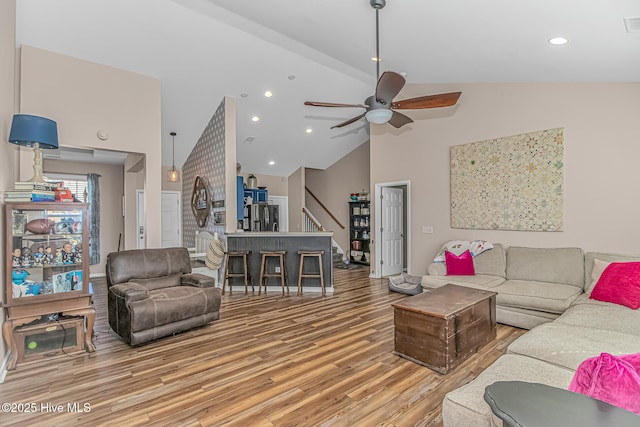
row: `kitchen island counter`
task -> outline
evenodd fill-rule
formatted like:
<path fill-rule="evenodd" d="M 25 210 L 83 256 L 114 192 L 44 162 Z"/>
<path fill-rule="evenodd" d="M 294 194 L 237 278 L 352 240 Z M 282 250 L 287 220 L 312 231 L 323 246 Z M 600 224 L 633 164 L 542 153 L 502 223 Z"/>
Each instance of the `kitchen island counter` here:
<path fill-rule="evenodd" d="M 334 232 L 238 232 L 226 234 L 228 251 L 250 250 L 251 252 L 248 258 L 249 268 L 255 284 L 259 286 L 261 259 L 260 251 L 275 251 L 286 250 L 285 262 L 287 273 L 287 282 L 293 295 L 297 292 L 297 282 L 300 258 L 298 254 L 298 250 L 323 250 L 323 270 L 325 281 L 325 286 L 327 293 L 333 293 L 332 248 L 331 240 Z M 302 283 L 304 292 L 309 291 L 321 292 L 320 280 L 315 278 L 305 278 Z M 305 273 L 318 271 L 317 261 L 313 259 L 306 259 L 304 269 Z M 282 289 L 278 278 L 268 278 L 269 291 Z M 268 268 L 270 272 L 274 272 L 277 260 L 271 257 L 268 261 Z M 232 271 L 239 271 L 241 265 L 231 265 Z M 240 281 L 234 281 L 233 284 L 235 288 L 240 285 Z"/>

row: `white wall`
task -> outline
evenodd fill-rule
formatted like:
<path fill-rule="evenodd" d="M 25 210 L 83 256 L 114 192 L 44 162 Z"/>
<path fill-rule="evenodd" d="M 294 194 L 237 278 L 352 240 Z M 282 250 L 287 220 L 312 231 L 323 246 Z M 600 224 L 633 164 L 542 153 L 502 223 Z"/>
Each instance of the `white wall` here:
<path fill-rule="evenodd" d="M 407 112 L 416 122 L 397 130 L 388 125 L 371 125 L 371 184 L 411 179 L 411 255 L 412 274 L 424 274 L 429 262 L 444 242 L 454 239 L 483 239 L 504 244 L 543 247 L 577 246 L 587 251 L 607 251 L 625 253 L 640 253 L 640 228 L 637 224 L 640 217 L 640 181 L 637 170 L 640 149 L 640 83 L 577 84 L 492 84 L 410 85 L 399 95 L 399 99 L 458 90 L 463 92 L 457 107 L 442 109 Z M 564 126 L 565 147 L 564 200 L 564 231 L 558 233 L 452 229 L 450 225 L 449 150 L 450 146 Z M 422 225 L 434 225 L 434 234 L 421 234 Z"/>
<path fill-rule="evenodd" d="M 360 193 L 364 189 L 369 189 L 370 170 L 369 165 L 370 159 L 369 142 L 365 142 L 340 160 L 325 170 L 321 170 L 306 168 L 306 185 L 341 223 L 345 228 L 341 228 L 309 194 L 305 192 L 305 204 L 327 230 L 334 232 L 334 239 L 346 254 L 350 248 L 349 225 L 349 212 L 348 205 L 350 193 Z"/>
<path fill-rule="evenodd" d="M 144 185 L 145 189 L 145 220 L 147 231 L 147 247 L 161 247 L 161 218 L 156 213 L 161 211 L 161 116 L 160 83 L 158 79 L 90 62 L 29 46 L 21 46 L 21 59 L 20 113 L 45 116 L 58 122 L 59 145 L 96 148 L 144 154 L 145 158 Z M 109 132 L 110 138 L 104 142 L 96 137 L 98 129 Z M 26 180 L 32 176 L 32 171 L 19 171 Z M 126 221 L 135 220 L 127 217 Z"/>
<path fill-rule="evenodd" d="M 0 135 L 1 139 L 0 148 L 0 189 L 4 190 L 12 188 L 15 180 L 14 173 L 14 166 L 17 162 L 17 151 L 11 144 L 5 143 L 8 141 L 12 118 L 15 111 L 15 68 L 16 64 L 15 57 L 15 16 L 16 4 L 15 0 L 2 0 L 0 4 Z M 0 246 L 0 267 L 4 275 L 7 267 L 4 244 L 4 238 Z M 0 366 L 6 357 L 7 350 L 3 339 L 0 344 Z M 4 203 L 0 202 L 2 206 L 0 210 L 0 220 L 3 225 L 5 220 L 4 209 Z M 1 286 L 2 301 L 5 301 L 5 285 Z M 0 315 L 0 327 L 4 323 L 5 312 Z M 5 374 L 0 371 L 1 376 Z"/>
<path fill-rule="evenodd" d="M 101 176 L 99 180 L 101 201 L 100 206 L 100 264 L 90 265 L 90 272 L 92 276 L 105 274 L 106 260 L 108 253 L 118 251 L 118 242 L 120 235 L 124 233 L 124 222 L 122 214 L 122 197 L 124 185 L 123 165 L 110 165 L 45 159 L 43 168 L 46 173 L 71 173 L 85 175 L 89 173 L 96 173 Z"/>

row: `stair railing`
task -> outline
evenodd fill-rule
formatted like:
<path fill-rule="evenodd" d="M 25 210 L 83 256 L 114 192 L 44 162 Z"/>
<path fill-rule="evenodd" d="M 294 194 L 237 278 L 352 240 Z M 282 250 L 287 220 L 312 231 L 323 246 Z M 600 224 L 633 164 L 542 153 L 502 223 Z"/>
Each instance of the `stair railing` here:
<path fill-rule="evenodd" d="M 333 215 L 333 214 L 318 198 L 309 188 L 305 186 L 305 189 L 312 197 L 325 211 L 336 223 L 337 225 L 343 229 L 347 228 Z"/>
<path fill-rule="evenodd" d="M 327 231 L 320 223 L 314 215 L 305 207 L 303 207 L 302 210 L 304 218 L 303 225 L 303 232 L 312 232 Z M 336 241 L 332 237 L 332 246 L 336 248 L 338 253 L 344 254 L 343 250 Z"/>
<path fill-rule="evenodd" d="M 308 232 L 327 231 L 320 223 L 314 215 L 305 207 L 301 208 L 304 215 L 303 232 Z"/>

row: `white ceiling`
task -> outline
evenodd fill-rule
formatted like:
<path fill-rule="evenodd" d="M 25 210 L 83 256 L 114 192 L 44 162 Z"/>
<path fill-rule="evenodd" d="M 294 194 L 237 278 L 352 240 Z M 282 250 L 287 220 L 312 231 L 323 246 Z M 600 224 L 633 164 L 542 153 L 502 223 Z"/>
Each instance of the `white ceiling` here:
<path fill-rule="evenodd" d="M 17 5 L 17 45 L 25 44 L 152 76 L 162 80 L 163 165 L 171 165 L 171 131 L 176 131 L 176 165 L 181 166 L 224 95 L 237 98 L 237 136 L 238 158 L 244 172 L 287 176 L 301 166 L 325 168 L 368 139 L 369 125 L 363 120 L 338 130 L 329 127 L 363 112 L 357 109 L 332 109 L 303 106 L 305 100 L 360 103 L 375 90 L 375 12 L 366 0 L 267 0 L 18 0 Z M 390 0 L 380 14 L 381 70 L 405 71 L 408 83 L 553 82 L 640 82 L 640 32 L 627 33 L 624 24 L 625 17 L 640 17 L 640 0 L 536 0 L 489 0 Z M 565 46 L 551 46 L 546 40 L 559 34 L 570 40 Z M 262 118 L 257 124 L 249 120 L 255 113 Z M 262 95 L 269 88 L 275 95 L 268 99 Z M 242 143 L 249 136 L 256 137 L 252 144 Z"/>

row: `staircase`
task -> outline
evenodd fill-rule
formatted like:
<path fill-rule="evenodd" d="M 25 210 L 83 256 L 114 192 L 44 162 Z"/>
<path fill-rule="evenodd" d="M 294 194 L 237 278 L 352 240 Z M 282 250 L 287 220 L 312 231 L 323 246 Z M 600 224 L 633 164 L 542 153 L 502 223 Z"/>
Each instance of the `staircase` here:
<path fill-rule="evenodd" d="M 305 207 L 302 209 L 304 217 L 303 231 L 308 232 L 312 232 L 327 231 L 319 222 L 315 216 Z M 334 267 L 343 265 L 342 258 L 343 260 L 344 252 L 342 249 L 332 237 L 332 262 Z"/>

